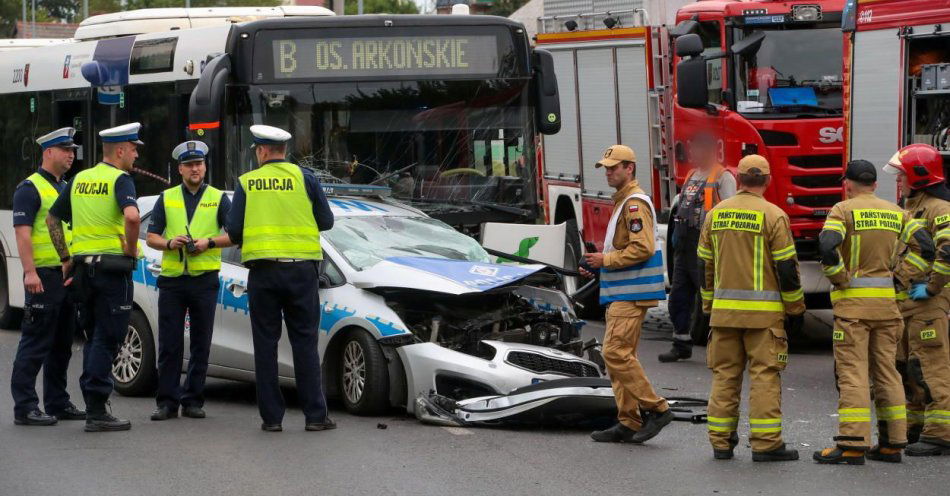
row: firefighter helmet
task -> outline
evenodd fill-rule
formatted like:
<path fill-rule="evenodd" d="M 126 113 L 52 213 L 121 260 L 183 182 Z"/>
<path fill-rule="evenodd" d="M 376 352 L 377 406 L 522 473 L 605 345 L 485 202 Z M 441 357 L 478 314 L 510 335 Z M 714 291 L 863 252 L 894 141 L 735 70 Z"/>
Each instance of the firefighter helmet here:
<path fill-rule="evenodd" d="M 922 144 L 913 144 L 902 148 L 894 155 L 884 167 L 884 171 L 893 174 L 901 172 L 908 176 L 908 183 L 913 190 L 921 189 L 944 181 L 945 177 L 943 167 L 943 160 L 938 150 L 930 145 Z"/>

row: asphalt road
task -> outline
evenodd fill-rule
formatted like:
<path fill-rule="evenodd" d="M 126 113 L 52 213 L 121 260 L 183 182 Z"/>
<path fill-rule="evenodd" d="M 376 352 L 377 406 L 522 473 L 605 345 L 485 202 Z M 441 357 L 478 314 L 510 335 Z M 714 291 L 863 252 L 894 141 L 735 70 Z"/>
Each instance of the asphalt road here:
<path fill-rule="evenodd" d="M 211 380 L 208 387 L 207 420 L 178 419 L 159 423 L 147 420 L 154 404 L 151 398 L 113 398 L 114 413 L 132 419 L 133 429 L 125 433 L 84 434 L 81 422 L 63 422 L 54 427 L 32 428 L 14 426 L 8 379 L 19 334 L 15 331 L 0 331 L 0 476 L 0 495 L 157 495 L 410 494 L 415 495 L 506 494 L 584 495 L 593 494 L 654 495 L 735 494 L 853 495 L 947 494 L 950 459 L 907 459 L 900 466 L 870 462 L 865 467 L 819 466 L 810 460 L 812 450 L 829 445 L 836 426 L 836 398 L 831 357 L 825 342 L 794 348 L 784 380 L 785 440 L 802 452 L 801 462 L 752 464 L 745 423 L 736 460 L 714 461 L 707 440 L 705 426 L 676 422 L 647 445 L 607 445 L 590 442 L 587 431 L 526 429 L 446 428 L 424 425 L 398 411 L 376 418 L 354 417 L 336 408 L 333 414 L 340 429 L 321 433 L 304 432 L 302 412 L 293 407 L 287 413 L 282 434 L 261 432 L 252 385 Z M 707 396 L 710 375 L 704 364 L 702 347 L 690 361 L 661 365 L 655 355 L 667 349 L 669 328 L 663 310 L 654 310 L 643 335 L 640 355 L 656 387 L 665 396 Z M 78 387 L 81 357 L 77 342 L 70 376 L 73 398 L 81 398 Z M 820 319 L 809 319 L 809 328 L 821 335 L 827 326 Z M 602 336 L 603 325 L 593 322 L 586 332 Z"/>

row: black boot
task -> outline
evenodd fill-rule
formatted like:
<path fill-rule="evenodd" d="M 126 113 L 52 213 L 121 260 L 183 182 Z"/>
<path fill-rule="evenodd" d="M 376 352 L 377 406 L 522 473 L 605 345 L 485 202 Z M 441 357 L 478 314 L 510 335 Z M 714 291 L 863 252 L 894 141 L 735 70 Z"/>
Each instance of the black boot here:
<path fill-rule="evenodd" d="M 820 464 L 836 464 L 865 465 L 865 454 L 863 450 L 855 449 L 845 450 L 839 447 L 825 449 L 820 451 L 813 452 L 813 459 Z"/>
<path fill-rule="evenodd" d="M 640 430 L 632 437 L 632 442 L 637 443 L 642 443 L 653 438 L 666 426 L 674 420 L 674 413 L 668 409 L 661 413 L 653 411 L 646 411 L 642 413 L 643 419 L 643 424 Z"/>
<path fill-rule="evenodd" d="M 915 457 L 936 456 L 950 456 L 950 442 L 929 438 L 927 439 L 920 439 L 918 442 L 908 445 L 905 450 L 907 455 Z"/>
<path fill-rule="evenodd" d="M 663 353 L 658 356 L 659 361 L 665 363 L 675 362 L 679 360 L 683 360 L 691 358 L 691 350 L 685 350 L 674 345 L 670 351 Z"/>
<path fill-rule="evenodd" d="M 14 417 L 14 422 L 16 425 L 31 426 L 48 426 L 55 425 L 58 421 L 56 417 L 51 415 L 47 415 L 38 409 L 33 410 L 24 415 Z"/>
<path fill-rule="evenodd" d="M 902 459 L 901 449 L 889 447 L 890 446 L 874 445 L 866 454 L 866 458 L 871 460 L 892 463 L 900 463 Z"/>
<path fill-rule="evenodd" d="M 793 461 L 799 460 L 799 451 L 792 449 L 788 449 L 784 444 L 780 447 L 771 451 L 761 452 L 753 452 L 753 462 L 759 462 Z"/>
<path fill-rule="evenodd" d="M 130 430 L 131 424 L 130 420 L 116 418 L 107 410 L 108 402 L 104 404 L 100 403 L 95 403 L 91 404 L 87 402 L 87 416 L 84 430 L 87 432 L 105 432 Z"/>
<path fill-rule="evenodd" d="M 612 427 L 604 430 L 592 432 L 591 437 L 593 441 L 600 442 L 631 442 L 634 436 L 638 431 L 629 428 L 618 422 Z"/>
<path fill-rule="evenodd" d="M 59 420 L 86 420 L 86 412 L 77 408 L 73 403 L 68 402 L 66 408 L 51 414 Z"/>
<path fill-rule="evenodd" d="M 726 460 L 734 458 L 734 448 L 738 445 L 739 439 L 737 432 L 733 431 L 730 436 L 728 440 L 730 446 L 729 449 L 722 450 L 718 449 L 714 449 L 714 459 L 721 460 Z"/>
<path fill-rule="evenodd" d="M 162 421 L 178 417 L 178 407 L 173 408 L 169 406 L 159 406 L 151 415 L 150 419 L 153 421 Z"/>

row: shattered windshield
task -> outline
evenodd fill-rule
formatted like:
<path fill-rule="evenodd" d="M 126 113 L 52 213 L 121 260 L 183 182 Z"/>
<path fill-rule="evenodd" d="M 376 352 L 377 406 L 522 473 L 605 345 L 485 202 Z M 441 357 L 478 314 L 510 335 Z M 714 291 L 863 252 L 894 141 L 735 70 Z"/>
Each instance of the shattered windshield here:
<path fill-rule="evenodd" d="M 342 182 L 391 186 L 395 197 L 407 202 L 469 205 L 482 203 L 516 207 L 534 204 L 534 145 L 533 110 L 528 104 L 528 81 L 521 79 L 495 79 L 491 80 L 453 80 L 399 81 L 266 85 L 248 88 L 248 122 L 268 124 L 286 129 L 294 135 L 290 159 L 302 165 L 312 167 Z"/>
<path fill-rule="evenodd" d="M 407 256 L 462 260 L 489 264 L 490 258 L 487 252 L 472 238 L 462 234 L 440 221 L 425 217 L 385 216 L 350 216 L 336 218 L 332 229 L 321 233 L 321 237 L 340 253 L 352 267 L 361 271 L 391 257 Z"/>
<path fill-rule="evenodd" d="M 803 25 L 784 24 L 764 29 L 748 27 L 736 29 L 735 42 L 758 31 L 764 32 L 766 36 L 758 48 L 736 56 L 737 77 L 736 94 L 738 111 L 754 118 L 756 114 L 797 114 L 802 117 L 841 115 L 843 104 L 842 54 L 843 44 L 840 26 L 807 24 Z"/>

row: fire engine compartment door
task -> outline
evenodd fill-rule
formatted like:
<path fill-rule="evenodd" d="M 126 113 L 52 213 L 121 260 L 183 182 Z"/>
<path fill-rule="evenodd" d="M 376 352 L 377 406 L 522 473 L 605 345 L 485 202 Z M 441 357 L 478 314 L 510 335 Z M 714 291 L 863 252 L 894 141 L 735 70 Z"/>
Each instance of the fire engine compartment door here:
<path fill-rule="evenodd" d="M 902 78 L 901 41 L 896 29 L 856 32 L 852 65 L 852 95 L 850 105 L 851 112 L 850 159 L 865 159 L 877 164 L 885 164 L 900 146 L 899 140 L 900 104 L 900 87 Z M 877 193 L 880 197 L 893 200 L 896 196 L 896 183 L 892 179 L 879 182 Z"/>

